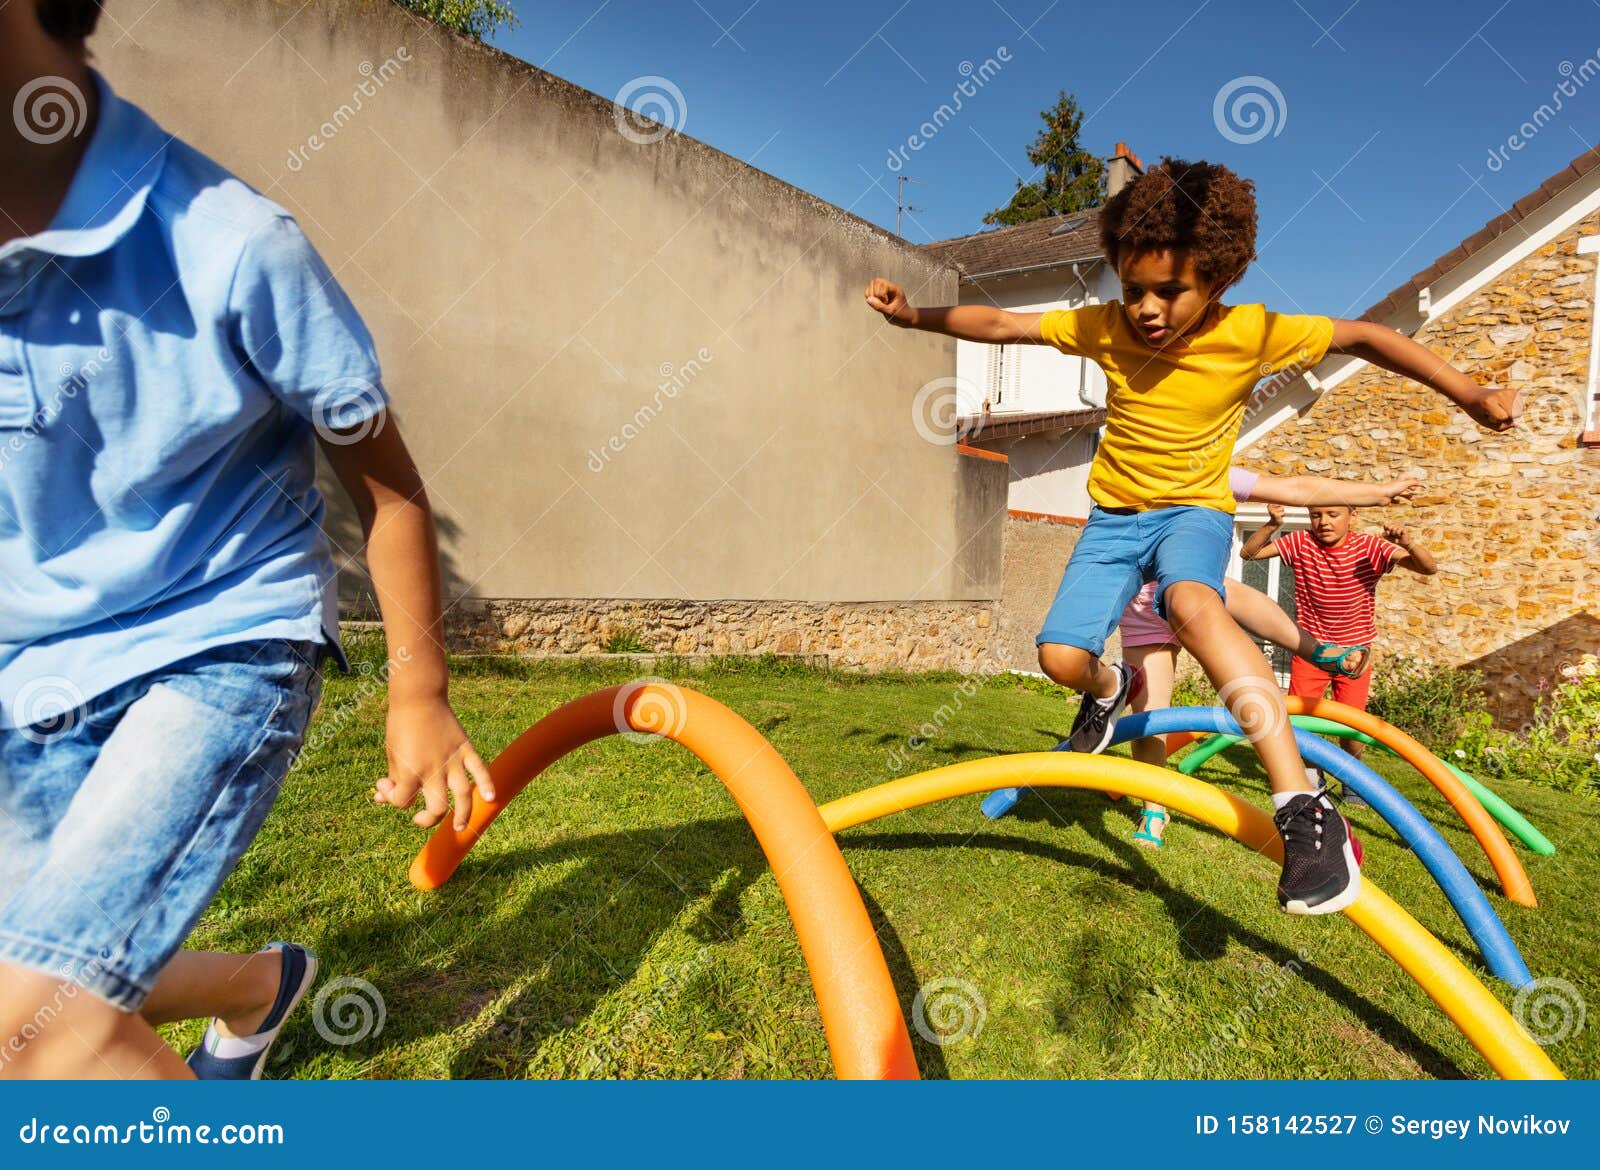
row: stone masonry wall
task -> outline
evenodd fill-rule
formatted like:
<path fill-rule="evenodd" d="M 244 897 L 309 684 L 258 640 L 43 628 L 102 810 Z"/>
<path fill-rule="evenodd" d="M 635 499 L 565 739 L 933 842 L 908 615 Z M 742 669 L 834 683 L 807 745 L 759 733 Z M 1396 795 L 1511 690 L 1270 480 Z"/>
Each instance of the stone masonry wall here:
<path fill-rule="evenodd" d="M 990 673 L 997 669 L 1038 670 L 1034 639 L 1080 531 L 1074 526 L 1013 517 L 1005 525 L 1004 593 L 999 602 L 805 603 L 788 601 L 558 600 L 469 599 L 455 604 L 447 616 L 450 648 L 461 653 L 600 654 L 619 636 L 659 654 L 798 655 L 825 658 L 835 668 L 968 671 Z M 370 606 L 358 603 L 352 616 L 371 617 Z"/>
<path fill-rule="evenodd" d="M 539 655 L 602 653 L 613 638 L 626 635 L 650 651 L 663 654 L 782 655 L 825 656 L 835 668 L 975 671 L 991 656 L 997 630 L 993 603 L 923 602 L 885 603 L 817 603 L 731 600 L 710 602 L 559 599 L 555 600 L 473 600 L 457 603 L 448 616 L 448 638 L 453 652 Z"/>
<path fill-rule="evenodd" d="M 1600 497 L 1600 450 L 1580 446 L 1593 316 L 1595 256 L 1576 253 L 1577 239 L 1600 232 L 1600 214 L 1575 226 L 1418 333 L 1417 340 L 1485 386 L 1509 386 L 1525 393 L 1526 408 L 1519 430 L 1503 436 L 1486 433 L 1433 391 L 1370 366 L 1336 387 L 1296 421 L 1281 426 L 1238 456 L 1247 467 L 1276 475 L 1310 474 L 1374 480 L 1415 473 L 1427 482 L 1413 505 L 1362 511 L 1358 527 L 1377 532 L 1385 521 L 1404 524 L 1436 553 L 1441 571 L 1432 579 L 1397 570 L 1379 586 L 1380 649 L 1446 665 L 1482 668 L 1499 721 L 1513 726 L 1529 717 L 1540 682 L 1600 643 L 1600 544 L 1596 510 Z"/>

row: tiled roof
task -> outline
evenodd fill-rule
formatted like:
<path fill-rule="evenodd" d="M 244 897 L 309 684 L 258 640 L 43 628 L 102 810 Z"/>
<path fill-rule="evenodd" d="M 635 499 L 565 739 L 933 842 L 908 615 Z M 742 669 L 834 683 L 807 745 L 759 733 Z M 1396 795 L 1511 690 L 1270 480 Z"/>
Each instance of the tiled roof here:
<path fill-rule="evenodd" d="M 1101 258 L 1098 240 L 1098 207 L 1089 210 L 927 244 L 926 250 L 957 268 L 963 282 L 990 274 Z M 1600 146 L 1581 155 L 1499 216 L 1369 307 L 1360 319 L 1380 321 L 1415 306 L 1417 294 L 1473 254 L 1487 246 L 1600 164 Z M 1071 219 L 1082 220 L 1076 227 L 1057 236 L 1051 233 Z"/>
<path fill-rule="evenodd" d="M 1515 227 L 1525 218 L 1600 165 L 1600 146 L 1578 156 L 1566 168 L 1552 176 L 1504 213 L 1487 223 L 1479 230 L 1367 309 L 1360 319 L 1380 322 L 1402 310 L 1414 310 L 1418 293 L 1472 255 Z"/>
<path fill-rule="evenodd" d="M 959 269 L 963 283 L 987 275 L 1024 268 L 1045 267 L 1101 258 L 1098 237 L 1098 207 L 1068 214 L 931 243 L 924 246 L 928 252 Z M 1073 220 L 1080 221 L 1075 227 L 1058 235 L 1051 234 Z"/>
<path fill-rule="evenodd" d="M 958 421 L 959 440 L 964 443 L 974 443 L 1051 431 L 1101 426 L 1105 421 L 1106 413 L 1103 407 L 1060 412 L 1024 412 L 961 416 Z"/>

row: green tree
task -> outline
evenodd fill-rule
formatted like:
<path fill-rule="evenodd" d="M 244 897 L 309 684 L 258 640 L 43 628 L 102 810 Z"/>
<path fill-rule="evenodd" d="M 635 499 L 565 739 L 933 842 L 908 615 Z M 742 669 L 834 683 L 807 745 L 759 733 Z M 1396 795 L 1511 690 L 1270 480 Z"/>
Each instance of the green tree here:
<path fill-rule="evenodd" d="M 398 4 L 459 34 L 481 41 L 502 27 L 515 28 L 520 22 L 510 5 L 496 0 L 393 0 Z"/>
<path fill-rule="evenodd" d="M 1081 148 L 1079 141 L 1084 116 L 1074 96 L 1059 91 L 1056 103 L 1039 114 L 1045 125 L 1027 151 L 1030 162 L 1044 171 L 1041 180 L 1028 183 L 1018 181 L 1016 190 L 1008 205 L 990 212 L 982 222 L 1009 226 L 1098 206 L 1104 199 L 1106 166 L 1098 156 Z"/>

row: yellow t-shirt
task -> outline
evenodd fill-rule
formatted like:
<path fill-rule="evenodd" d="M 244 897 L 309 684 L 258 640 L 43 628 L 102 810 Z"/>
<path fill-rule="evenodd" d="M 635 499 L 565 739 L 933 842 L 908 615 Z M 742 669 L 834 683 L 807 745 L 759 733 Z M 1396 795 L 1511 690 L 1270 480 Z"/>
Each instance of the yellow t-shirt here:
<path fill-rule="evenodd" d="M 1262 379 L 1294 364 L 1309 369 L 1326 355 L 1334 330 L 1329 317 L 1272 313 L 1261 304 L 1219 305 L 1219 319 L 1207 330 L 1164 350 L 1153 349 L 1138 334 L 1118 300 L 1102 304 L 1044 313 L 1039 327 L 1045 340 L 1063 352 L 1091 359 L 1103 368 L 1108 382 L 1106 432 L 1088 477 L 1088 494 L 1100 506 L 1142 510 L 1185 505 L 1209 507 L 1232 514 L 1236 506 L 1228 484 L 1228 471 L 1244 411 L 1254 386 Z"/>

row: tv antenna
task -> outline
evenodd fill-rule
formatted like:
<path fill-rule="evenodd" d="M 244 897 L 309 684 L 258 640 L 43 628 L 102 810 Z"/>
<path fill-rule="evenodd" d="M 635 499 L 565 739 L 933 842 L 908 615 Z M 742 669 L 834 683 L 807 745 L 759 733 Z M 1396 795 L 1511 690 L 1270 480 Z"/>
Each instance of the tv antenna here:
<path fill-rule="evenodd" d="M 925 185 L 924 181 L 916 180 L 902 175 L 897 177 L 897 207 L 896 234 L 902 238 L 901 221 L 902 213 L 922 211 L 927 209 L 915 207 L 906 203 L 904 197 L 904 184 L 909 183 L 920 185 Z"/>

